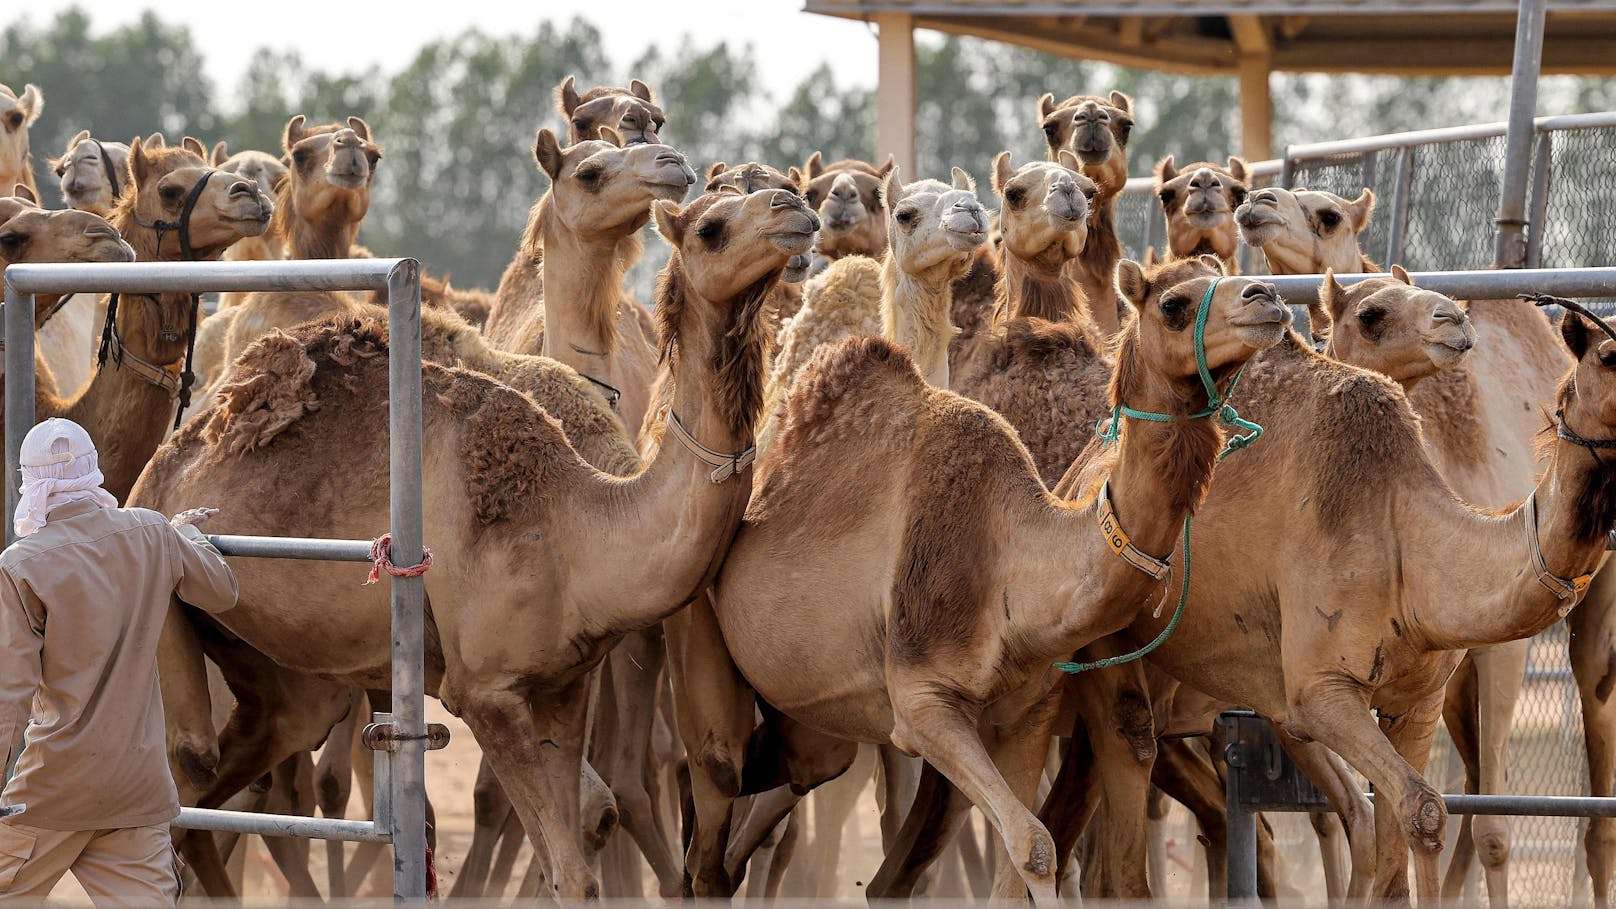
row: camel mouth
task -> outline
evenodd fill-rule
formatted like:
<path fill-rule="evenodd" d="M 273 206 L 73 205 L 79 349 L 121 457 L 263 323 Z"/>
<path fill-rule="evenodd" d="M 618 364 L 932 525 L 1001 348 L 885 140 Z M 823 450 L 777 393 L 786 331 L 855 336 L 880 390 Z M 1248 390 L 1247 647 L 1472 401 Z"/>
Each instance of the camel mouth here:
<path fill-rule="evenodd" d="M 1111 156 L 1112 149 L 1109 143 L 1098 146 L 1087 144 L 1077 146 L 1074 150 L 1082 164 L 1092 166 L 1100 165 L 1106 163 Z"/>
<path fill-rule="evenodd" d="M 1262 247 L 1274 241 L 1284 232 L 1284 221 L 1276 216 L 1258 215 L 1249 211 L 1244 207 L 1237 213 L 1235 219 L 1242 237 L 1249 246 Z"/>
<path fill-rule="evenodd" d="M 1447 369 L 1455 367 L 1468 356 L 1474 345 L 1467 339 L 1448 341 L 1428 340 L 1423 344 L 1425 352 L 1431 363 L 1439 369 Z"/>
<path fill-rule="evenodd" d="M 963 230 L 945 226 L 945 236 L 950 247 L 960 252 L 972 252 L 987 241 L 987 232 L 985 228 L 975 228 Z"/>
<path fill-rule="evenodd" d="M 332 185 L 340 189 L 352 191 L 364 188 L 369 183 L 369 170 L 358 170 L 356 171 L 328 171 L 326 175 L 327 181 Z"/>
<path fill-rule="evenodd" d="M 1058 196 L 1047 200 L 1046 209 L 1056 226 L 1065 229 L 1074 228 L 1087 220 L 1088 213 L 1086 206 L 1080 205 L 1068 198 Z"/>
<path fill-rule="evenodd" d="M 795 259 L 799 257 L 805 259 L 815 240 L 815 231 L 792 228 L 766 232 L 762 234 L 778 249 L 789 254 Z M 807 268 L 806 261 L 802 267 Z"/>
<path fill-rule="evenodd" d="M 1226 208 L 1208 206 L 1198 209 L 1185 208 L 1186 220 L 1194 227 L 1200 229 L 1211 229 L 1221 226 L 1229 221 L 1232 213 Z"/>
<path fill-rule="evenodd" d="M 838 204 L 833 204 L 829 200 L 821 209 L 820 214 L 822 222 L 827 229 L 842 231 L 850 230 L 863 220 L 867 216 L 867 211 L 861 202 L 855 201 Z"/>
<path fill-rule="evenodd" d="M 108 236 L 104 234 L 86 234 L 94 240 L 94 244 L 88 254 L 78 258 L 77 261 L 90 264 L 103 263 L 130 263 L 136 261 L 136 254 L 132 247 L 118 236 Z"/>
<path fill-rule="evenodd" d="M 810 252 L 803 252 L 792 255 L 788 260 L 780 280 L 786 283 L 799 283 L 806 279 L 812 263 L 812 258 Z"/>

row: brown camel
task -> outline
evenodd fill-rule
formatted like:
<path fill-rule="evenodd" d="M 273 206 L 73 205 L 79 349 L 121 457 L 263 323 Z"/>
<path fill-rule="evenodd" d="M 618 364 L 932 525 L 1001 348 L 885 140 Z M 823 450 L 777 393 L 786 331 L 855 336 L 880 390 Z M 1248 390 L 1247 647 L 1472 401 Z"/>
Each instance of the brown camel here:
<path fill-rule="evenodd" d="M 1534 454 L 1535 413 L 1551 404 L 1555 381 L 1568 364 L 1558 344 L 1543 332 L 1517 332 L 1521 303 L 1506 302 L 1473 306 L 1471 316 L 1481 347 L 1495 352 L 1409 388 L 1409 401 L 1425 419 L 1425 436 L 1436 468 L 1465 502 L 1498 508 L 1520 500 L 1537 482 L 1539 464 Z M 1237 216 L 1248 243 L 1264 252 L 1274 273 L 1317 273 L 1343 266 L 1352 273 L 1379 270 L 1359 249 L 1357 237 L 1369 221 L 1374 199 L 1366 190 L 1354 203 L 1328 193 L 1271 189 L 1256 191 Z M 1469 654 L 1454 678 L 1443 713 L 1465 765 L 1467 790 L 1492 793 L 1506 792 L 1505 754 L 1514 706 L 1522 683 L 1528 642 L 1521 639 Z M 1507 905 L 1508 821 L 1499 817 L 1467 818 L 1443 887 L 1449 898 L 1457 898 L 1473 854 L 1479 852 L 1494 907 Z M 1330 350 L 1343 361 L 1382 371 L 1365 339 L 1379 327 L 1360 323 L 1341 345 L 1333 336 L 1343 322 L 1319 311 L 1314 324 L 1329 326 Z M 1525 368 L 1538 397 L 1522 407 L 1514 379 Z M 1360 316 L 1384 317 L 1382 307 L 1370 306 Z M 1616 600 L 1590 598 L 1590 612 Z M 1408 385 L 1402 375 L 1386 373 Z"/>
<path fill-rule="evenodd" d="M 630 479 L 607 478 L 579 459 L 558 429 L 529 399 L 471 372 L 425 367 L 428 491 L 427 522 L 437 566 L 425 579 L 439 640 L 429 657 L 428 688 L 471 725 L 535 842 L 544 842 L 557 895 L 574 900 L 599 894 L 578 843 L 578 797 L 589 673 L 622 634 L 657 623 L 706 585 L 740 518 L 750 484 L 745 458 L 760 396 L 765 343 L 758 310 L 789 256 L 806 249 L 818 222 L 797 197 L 781 192 L 707 194 L 685 209 L 659 202 L 657 226 L 676 251 L 664 275 L 658 309 L 666 351 L 678 376 L 674 409 L 683 431 L 643 472 Z M 144 474 L 136 500 L 163 508 L 200 498 L 218 502 L 228 517 L 222 531 L 368 536 L 386 527 L 385 462 L 386 338 L 377 322 L 341 319 L 266 337 L 246 352 L 218 406 L 177 433 Z M 387 685 L 389 631 L 384 592 L 355 594 L 342 566 L 316 565 L 296 578 L 270 565 L 244 563 L 237 568 L 243 594 L 225 626 L 237 637 L 290 669 L 376 689 Z M 230 502 L 265 484 L 291 492 L 267 512 L 259 496 L 232 509 Z M 343 484 L 331 486 L 314 466 L 339 458 L 353 467 Z M 568 171 L 597 150 L 586 146 L 567 158 Z M 514 565 L 530 583 L 510 585 Z M 513 625 L 512 614 L 543 612 Z"/>
<path fill-rule="evenodd" d="M 763 189 L 782 189 L 801 195 L 800 174 L 793 166 L 789 175 L 767 165 L 751 162 L 731 167 L 722 162 L 715 162 L 708 170 L 705 191 L 712 192 L 724 185 L 733 185 L 745 192 L 751 192 Z M 793 316 L 801 305 L 802 299 L 801 282 L 807 277 L 812 258 L 812 253 L 792 258 L 775 293 L 774 309 L 776 318 L 783 319 Z"/>
<path fill-rule="evenodd" d="M 60 190 L 69 207 L 106 216 L 126 189 L 129 145 L 119 142 L 103 142 L 92 137 L 88 130 L 82 130 L 69 140 L 61 157 L 47 159 L 47 163 L 60 180 Z"/>
<path fill-rule="evenodd" d="M 846 769 L 857 742 L 891 743 L 927 761 L 913 809 L 868 891 L 872 897 L 906 896 L 973 803 L 992 820 L 1010 856 L 999 863 L 1001 896 L 1027 887 L 1040 902 L 1054 901 L 1054 859 L 1048 834 L 1028 810 L 1047 753 L 1054 660 L 1150 609 L 1164 592 L 1156 579 L 1113 555 L 1090 523 L 1112 503 L 1142 551 L 1172 552 L 1184 517 L 1203 493 L 1221 437 L 1205 420 L 1124 424 L 1120 448 L 1091 461 L 1094 477 L 1110 484 L 1077 504 L 1050 496 L 1011 427 L 986 408 L 926 383 L 911 361 L 884 339 L 861 337 L 823 349 L 793 387 L 777 446 L 765 458 L 762 483 L 714 587 L 711 607 L 693 610 L 693 647 L 680 712 L 697 803 L 697 836 L 705 850 L 723 841 L 730 798 L 764 782 L 808 788 Z M 1138 313 L 1122 334 L 1112 392 L 1116 402 L 1185 416 L 1205 404 L 1188 327 L 1207 297 L 1206 358 L 1220 381 L 1280 336 L 1289 314 L 1265 286 L 1239 277 L 1215 286 L 1216 266 L 1200 259 L 1145 272 L 1128 261 L 1118 270 L 1121 295 Z M 753 701 L 748 686 L 779 713 L 749 747 Z M 698 893 L 724 885 L 705 860 L 695 881 Z M 835 603 L 835 615 L 820 623 L 812 603 Z"/>
<path fill-rule="evenodd" d="M 1226 167 L 1199 161 L 1179 168 L 1171 155 L 1158 162 L 1155 170 L 1157 194 L 1165 215 L 1169 255 L 1178 258 L 1207 254 L 1216 255 L 1230 273 L 1238 273 L 1238 233 L 1233 213 L 1245 200 L 1248 193 L 1247 176 L 1244 160 L 1230 155 Z"/>
<path fill-rule="evenodd" d="M 38 87 L 30 82 L 20 96 L 5 84 L 0 84 L 0 186 L 7 191 L 19 184 L 24 185 L 35 199 L 41 197 L 32 171 L 32 159 L 29 144 L 29 129 L 37 120 L 44 108 L 43 94 Z"/>
<path fill-rule="evenodd" d="M 802 194 L 820 215 L 823 226 L 815 251 L 818 258 L 829 262 L 852 254 L 880 258 L 886 254 L 888 223 L 880 191 L 897 164 L 891 155 L 878 167 L 862 161 L 846 159 L 826 165 L 817 150 L 798 174 Z"/>
<path fill-rule="evenodd" d="M 1052 93 L 1040 97 L 1037 110 L 1051 161 L 1057 160 L 1060 149 L 1072 150 L 1081 161 L 1083 173 L 1095 182 L 1098 192 L 1090 217 L 1089 237 L 1074 272 L 1094 322 L 1108 336 L 1118 331 L 1118 304 L 1112 280 L 1117 263 L 1122 257 L 1122 245 L 1116 230 L 1116 202 L 1128 179 L 1127 145 L 1133 125 L 1131 98 L 1114 90 L 1108 97 L 1074 96 L 1056 104 Z"/>

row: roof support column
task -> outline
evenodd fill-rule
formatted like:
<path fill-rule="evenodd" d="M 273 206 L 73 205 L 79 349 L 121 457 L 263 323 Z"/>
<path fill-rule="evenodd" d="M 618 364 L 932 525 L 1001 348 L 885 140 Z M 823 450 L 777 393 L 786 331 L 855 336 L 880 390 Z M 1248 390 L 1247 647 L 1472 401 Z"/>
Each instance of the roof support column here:
<path fill-rule="evenodd" d="M 1262 20 L 1255 15 L 1233 15 L 1228 18 L 1239 56 L 1239 85 L 1241 116 L 1241 154 L 1248 162 L 1272 159 L 1272 107 L 1270 83 L 1272 43 Z"/>
<path fill-rule="evenodd" d="M 912 15 L 905 13 L 879 13 L 873 16 L 879 31 L 879 60 L 876 114 L 875 160 L 880 161 L 888 154 L 892 154 L 907 180 L 918 179 L 915 154 L 915 128 L 916 84 Z"/>
<path fill-rule="evenodd" d="M 1503 268 L 1522 268 L 1526 260 L 1526 204 L 1531 165 L 1534 120 L 1545 27 L 1546 0 L 1520 0 L 1511 83 L 1511 100 L 1500 205 L 1495 220 L 1495 266 Z M 1534 233 L 1541 228 L 1537 225 L 1532 225 Z"/>

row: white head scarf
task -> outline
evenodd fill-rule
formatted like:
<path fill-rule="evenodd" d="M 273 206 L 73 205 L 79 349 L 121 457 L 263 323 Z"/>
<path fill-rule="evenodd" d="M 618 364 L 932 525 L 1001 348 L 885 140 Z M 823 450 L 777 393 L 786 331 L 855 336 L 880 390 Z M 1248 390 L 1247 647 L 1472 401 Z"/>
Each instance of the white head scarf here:
<path fill-rule="evenodd" d="M 69 419 L 51 418 L 36 425 L 26 436 L 21 447 L 20 460 L 22 480 L 21 497 L 14 518 L 15 531 L 19 537 L 31 535 L 43 527 L 50 511 L 72 502 L 93 501 L 100 507 L 118 508 L 117 498 L 102 488 L 104 477 L 98 466 L 98 455 L 92 439 L 83 428 Z"/>

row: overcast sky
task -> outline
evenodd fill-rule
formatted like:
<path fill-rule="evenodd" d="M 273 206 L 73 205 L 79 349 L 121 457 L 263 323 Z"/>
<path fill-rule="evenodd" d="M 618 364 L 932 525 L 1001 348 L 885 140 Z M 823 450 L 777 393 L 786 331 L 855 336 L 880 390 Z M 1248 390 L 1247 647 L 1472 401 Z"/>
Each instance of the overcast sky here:
<path fill-rule="evenodd" d="M 252 51 L 259 46 L 297 50 L 306 60 L 333 69 L 361 69 L 372 63 L 396 70 L 425 42 L 472 27 L 496 34 L 529 33 L 544 19 L 564 21 L 578 14 L 594 22 L 605 35 L 607 55 L 615 67 L 623 68 L 653 42 L 672 49 L 683 33 L 692 33 L 703 44 L 724 40 L 756 47 L 761 79 L 769 92 L 782 96 L 824 59 L 834 61 L 841 84 L 874 84 L 877 69 L 874 29 L 862 23 L 802 13 L 803 0 L 485 0 L 345 2 L 326 0 L 261 0 L 236 4 L 215 0 L 80 0 L 99 29 L 136 20 L 146 9 L 156 9 L 165 20 L 187 24 L 204 51 L 211 76 L 223 93 L 232 94 Z M 26 14 L 37 20 L 68 4 L 0 0 L 0 26 Z"/>

